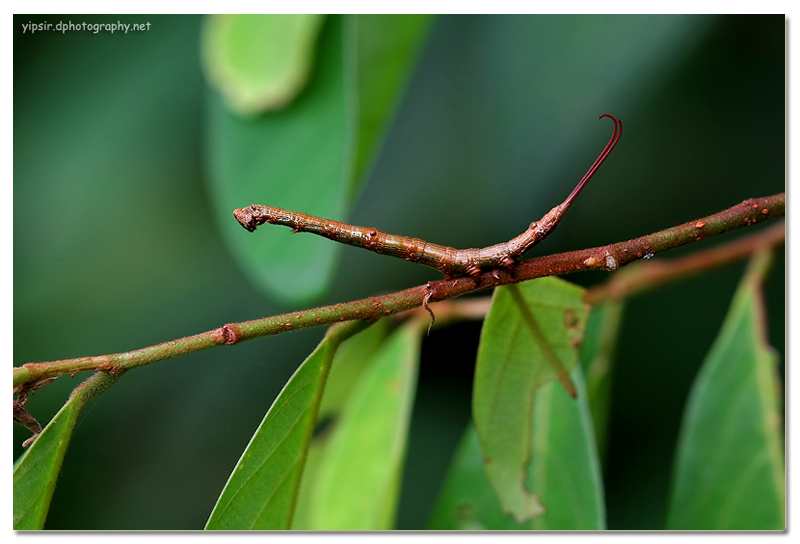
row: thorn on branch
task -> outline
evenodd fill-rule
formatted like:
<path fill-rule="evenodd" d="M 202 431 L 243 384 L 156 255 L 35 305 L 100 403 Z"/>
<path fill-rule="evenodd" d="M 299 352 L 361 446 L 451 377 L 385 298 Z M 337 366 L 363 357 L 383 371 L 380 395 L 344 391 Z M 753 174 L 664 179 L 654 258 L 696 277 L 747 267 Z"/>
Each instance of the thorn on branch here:
<path fill-rule="evenodd" d="M 423 307 L 427 310 L 431 317 L 431 320 L 427 332 L 428 336 L 435 321 L 435 315 L 430 308 L 428 304 L 430 300 L 433 295 L 433 288 L 431 282 L 428 282 L 424 288 L 425 292 L 422 303 Z"/>

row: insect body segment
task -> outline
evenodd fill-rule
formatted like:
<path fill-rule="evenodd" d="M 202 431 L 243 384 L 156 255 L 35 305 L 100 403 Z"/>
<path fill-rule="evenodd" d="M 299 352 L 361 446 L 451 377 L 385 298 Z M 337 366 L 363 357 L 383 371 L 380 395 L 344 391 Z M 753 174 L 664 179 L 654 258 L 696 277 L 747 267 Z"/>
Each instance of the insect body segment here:
<path fill-rule="evenodd" d="M 373 228 L 354 226 L 335 221 L 264 205 L 253 205 L 233 211 L 234 216 L 245 229 L 253 233 L 258 225 L 266 223 L 284 225 L 292 228 L 294 232 L 310 232 L 335 241 L 367 249 L 380 254 L 388 255 L 423 264 L 441 271 L 448 278 L 458 275 L 470 274 L 477 281 L 483 270 L 504 267 L 510 270 L 515 265 L 517 258 L 548 235 L 557 225 L 571 204 L 620 139 L 622 132 L 621 120 L 605 113 L 599 118 L 610 117 L 615 123 L 614 131 L 609 142 L 576 187 L 563 203 L 553 208 L 538 221 L 532 223 L 526 231 L 509 241 L 484 248 L 458 250 L 454 248 L 428 243 L 419 239 L 389 234 Z"/>
<path fill-rule="evenodd" d="M 449 276 L 467 273 L 467 267 L 458 265 L 458 254 L 477 250 L 457 250 L 453 248 L 429 243 L 419 239 L 386 233 L 377 229 L 350 225 L 305 214 L 292 212 L 264 205 L 253 205 L 234 211 L 234 216 L 245 229 L 252 232 L 260 225 L 266 223 L 284 225 L 290 227 L 296 232 L 310 232 L 346 244 L 367 249 L 376 253 L 388 255 L 423 264 L 437 269 Z"/>

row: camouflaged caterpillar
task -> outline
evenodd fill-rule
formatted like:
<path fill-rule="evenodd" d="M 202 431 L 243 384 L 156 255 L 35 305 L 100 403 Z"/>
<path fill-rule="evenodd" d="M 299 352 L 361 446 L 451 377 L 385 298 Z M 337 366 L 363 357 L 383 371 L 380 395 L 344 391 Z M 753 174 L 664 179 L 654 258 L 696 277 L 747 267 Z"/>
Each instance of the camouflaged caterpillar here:
<path fill-rule="evenodd" d="M 233 214 L 241 225 L 250 232 L 255 231 L 256 227 L 265 223 L 284 225 L 292 228 L 294 232 L 309 232 L 342 243 L 367 249 L 374 252 L 420 263 L 438 270 L 449 279 L 456 275 L 468 274 L 477 280 L 483 271 L 504 267 L 510 270 L 516 263 L 516 259 L 547 236 L 557 225 L 568 208 L 620 139 L 622 132 L 622 121 L 605 113 L 598 118 L 609 117 L 614 121 L 614 131 L 610 140 L 588 171 L 565 201 L 552 209 L 538 221 L 531 223 L 526 231 L 506 242 L 483 248 L 457 249 L 430 243 L 414 238 L 386 233 L 373 228 L 355 226 L 335 221 L 264 205 L 253 205 L 235 210 Z"/>

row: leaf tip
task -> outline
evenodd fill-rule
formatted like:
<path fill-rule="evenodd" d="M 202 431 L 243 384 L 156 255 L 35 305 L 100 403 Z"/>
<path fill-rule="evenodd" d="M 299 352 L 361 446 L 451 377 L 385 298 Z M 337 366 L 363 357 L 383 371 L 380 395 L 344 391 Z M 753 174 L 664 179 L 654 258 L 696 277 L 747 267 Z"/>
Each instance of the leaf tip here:
<path fill-rule="evenodd" d="M 514 519 L 517 524 L 521 524 L 531 519 L 545 514 L 547 510 L 537 495 L 533 494 L 525 488 L 523 483 L 522 490 L 522 501 L 517 508 L 512 508 L 507 511 Z"/>

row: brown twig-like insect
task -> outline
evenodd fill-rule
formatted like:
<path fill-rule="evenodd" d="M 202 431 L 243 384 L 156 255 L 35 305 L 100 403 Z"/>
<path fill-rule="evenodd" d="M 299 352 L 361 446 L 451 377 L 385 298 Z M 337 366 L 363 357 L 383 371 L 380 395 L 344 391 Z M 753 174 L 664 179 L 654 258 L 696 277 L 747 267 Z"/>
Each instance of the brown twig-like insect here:
<path fill-rule="evenodd" d="M 260 225 L 266 223 L 284 225 L 292 228 L 294 232 L 309 232 L 339 242 L 367 249 L 379 253 L 423 264 L 441 271 L 448 279 L 458 274 L 468 274 L 477 280 L 483 270 L 501 267 L 513 268 L 517 258 L 548 235 L 560 221 L 568 208 L 620 139 L 622 132 L 622 121 L 605 113 L 598 118 L 609 117 L 614 121 L 615 127 L 611 138 L 601 153 L 579 183 L 565 201 L 552 209 L 537 222 L 533 222 L 525 232 L 506 242 L 483 248 L 462 250 L 430 243 L 415 238 L 389 234 L 373 228 L 354 226 L 305 214 L 263 205 L 252 205 L 232 212 L 244 229 L 252 232 Z"/>

